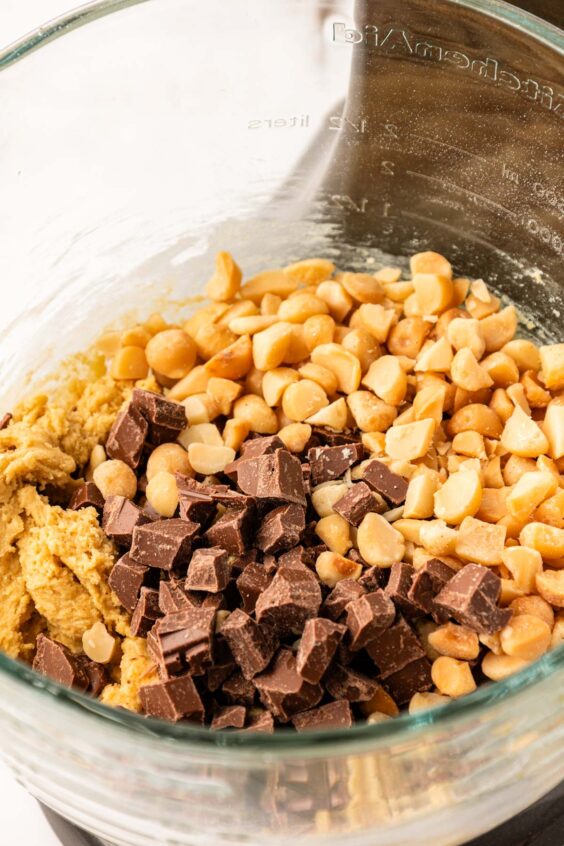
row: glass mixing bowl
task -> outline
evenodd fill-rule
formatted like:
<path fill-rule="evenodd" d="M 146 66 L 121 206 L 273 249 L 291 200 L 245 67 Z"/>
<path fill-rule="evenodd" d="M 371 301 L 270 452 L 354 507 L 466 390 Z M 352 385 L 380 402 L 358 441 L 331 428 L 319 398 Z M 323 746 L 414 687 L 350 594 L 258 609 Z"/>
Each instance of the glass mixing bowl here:
<path fill-rule="evenodd" d="M 0 317 L 0 381 L 3 410 L 46 377 L 65 356 L 86 347 L 106 325 L 126 314 L 147 313 L 169 301 L 181 302 L 202 289 L 217 248 L 232 250 L 247 274 L 306 256 L 326 255 L 348 269 L 369 269 L 424 248 L 446 252 L 458 271 L 483 278 L 514 301 L 537 336 L 562 341 L 564 218 L 561 127 L 564 114 L 564 39 L 556 28 L 498 0 L 205 0 L 100 0 L 47 24 L 0 53 L 0 279 L 4 295 Z M 43 678 L 0 655 L 0 752 L 29 791 L 60 814 L 112 843 L 124 846 L 305 843 L 437 846 L 460 844 L 512 816 L 552 788 L 564 776 L 564 652 L 560 648 L 517 675 L 437 710 L 340 732 L 264 736 L 217 734 L 189 726 L 163 724 L 102 706 Z"/>

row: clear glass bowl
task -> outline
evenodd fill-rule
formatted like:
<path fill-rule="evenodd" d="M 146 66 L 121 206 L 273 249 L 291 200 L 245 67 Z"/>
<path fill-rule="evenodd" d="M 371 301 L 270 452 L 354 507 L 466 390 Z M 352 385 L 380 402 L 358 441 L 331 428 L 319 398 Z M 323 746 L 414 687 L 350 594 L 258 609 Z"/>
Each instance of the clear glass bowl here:
<path fill-rule="evenodd" d="M 564 105 L 563 38 L 552 26 L 497 0 L 268 0 L 151 0 L 145 3 L 103 0 L 43 26 L 0 53 L 0 277 L 4 295 L 0 324 L 0 381 L 3 410 L 43 380 L 66 355 L 84 349 L 110 322 L 169 303 L 170 316 L 203 286 L 217 248 L 232 250 L 247 273 L 320 253 L 351 269 L 370 268 L 428 246 L 450 255 L 458 272 L 482 277 L 513 299 L 539 336 L 562 340 L 563 290 L 560 276 L 564 247 L 561 124 Z M 0 655 L 0 751 L 28 790 L 66 818 L 109 841 L 123 846 L 320 843 L 455 846 L 509 818 L 552 788 L 564 776 L 564 652 L 560 648 L 519 674 L 434 711 L 340 732 L 265 736 L 215 734 L 189 726 L 170 726 L 104 707 L 41 677 Z"/>

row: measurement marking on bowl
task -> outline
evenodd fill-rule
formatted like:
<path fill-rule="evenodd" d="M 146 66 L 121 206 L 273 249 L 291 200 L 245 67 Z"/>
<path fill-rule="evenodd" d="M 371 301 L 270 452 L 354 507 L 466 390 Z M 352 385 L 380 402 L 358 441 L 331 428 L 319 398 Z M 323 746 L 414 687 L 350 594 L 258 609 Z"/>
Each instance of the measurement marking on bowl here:
<path fill-rule="evenodd" d="M 437 183 L 451 190 L 458 191 L 475 199 L 480 200 L 498 209 L 502 212 L 514 218 L 518 218 L 517 214 L 498 203 L 485 196 L 458 185 L 448 180 L 414 171 L 406 170 L 407 175 L 418 177 L 431 182 Z"/>
<path fill-rule="evenodd" d="M 414 133 L 410 133 L 412 137 L 435 144 L 446 147 L 450 149 L 458 151 L 470 157 L 472 157 L 484 163 L 488 163 L 488 159 L 472 152 L 446 142 L 440 141 L 437 139 L 424 136 Z"/>

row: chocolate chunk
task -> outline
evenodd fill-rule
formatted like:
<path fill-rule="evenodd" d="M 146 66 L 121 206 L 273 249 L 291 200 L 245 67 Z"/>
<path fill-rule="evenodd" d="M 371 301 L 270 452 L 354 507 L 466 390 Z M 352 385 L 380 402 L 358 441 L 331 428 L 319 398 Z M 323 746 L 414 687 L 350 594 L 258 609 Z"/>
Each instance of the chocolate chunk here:
<path fill-rule="evenodd" d="M 214 692 L 220 689 L 223 684 L 233 673 L 236 669 L 236 665 L 233 659 L 228 657 L 214 657 L 213 665 L 207 670 L 206 677 L 206 686 L 209 691 Z"/>
<path fill-rule="evenodd" d="M 378 683 L 363 674 L 348 667 L 344 667 L 339 665 L 334 665 L 330 670 L 325 680 L 325 686 L 329 694 L 335 699 L 343 699 L 349 702 L 359 702 L 370 701 L 380 688 Z"/>
<path fill-rule="evenodd" d="M 134 389 L 131 400 L 131 405 L 142 413 L 148 423 L 150 443 L 156 446 L 168 442 L 174 442 L 188 424 L 185 408 L 182 404 L 170 400 L 158 394 L 140 389 Z"/>
<path fill-rule="evenodd" d="M 75 656 L 88 679 L 88 686 L 86 692 L 97 698 L 101 693 L 104 688 L 110 681 L 109 677 L 104 666 L 91 660 L 85 655 Z"/>
<path fill-rule="evenodd" d="M 175 722 L 181 719 L 190 717 L 199 720 L 203 719 L 204 709 L 202 701 L 195 685 L 190 675 L 185 675 L 159 683 L 142 686 L 139 691 L 142 708 L 147 715 Z"/>
<path fill-rule="evenodd" d="M 367 647 L 367 652 L 379 669 L 382 675 L 389 675 L 402 669 L 410 663 L 425 657 L 425 652 L 421 643 L 415 633 L 403 618 L 399 617 L 396 623 L 381 633 L 379 637 L 370 642 Z"/>
<path fill-rule="evenodd" d="M 393 505 L 398 506 L 404 503 L 406 497 L 408 485 L 408 480 L 398 474 L 394 473 L 383 463 L 377 460 L 373 460 L 364 468 L 363 478 L 371 488 L 382 496 Z"/>
<path fill-rule="evenodd" d="M 155 623 L 162 615 L 159 606 L 159 591 L 150 588 L 142 587 L 139 594 L 139 598 L 132 615 L 130 627 L 132 636 L 137 637 L 145 637 Z"/>
<path fill-rule="evenodd" d="M 282 554 L 278 558 L 278 565 L 282 566 L 286 565 L 291 566 L 302 566 L 309 567 L 314 566 L 316 558 L 315 548 L 306 548 L 302 545 L 298 545 Z"/>
<path fill-rule="evenodd" d="M 71 498 L 68 508 L 72 510 L 78 510 L 87 507 L 94 507 L 100 514 L 104 508 L 104 498 L 96 485 L 92 482 L 86 482 L 76 489 Z"/>
<path fill-rule="evenodd" d="M 358 527 L 368 512 L 373 512 L 383 513 L 381 507 L 373 492 L 365 482 L 360 481 L 351 486 L 345 495 L 334 504 L 333 509 L 352 525 Z"/>
<path fill-rule="evenodd" d="M 352 466 L 363 459 L 363 445 L 356 442 L 335 446 L 314 447 L 308 451 L 308 461 L 311 467 L 311 485 L 318 485 L 326 481 L 338 479 Z"/>
<path fill-rule="evenodd" d="M 184 520 L 191 522 L 207 525 L 216 513 L 216 504 L 204 485 L 181 474 L 176 474 L 176 477 L 179 500 L 180 517 Z"/>
<path fill-rule="evenodd" d="M 179 518 L 174 518 L 157 521 L 146 525 L 137 526 L 133 531 L 132 545 L 130 552 L 131 556 L 136 562 L 168 571 L 178 564 L 188 563 L 191 546 L 191 540 L 199 529 L 199 525 L 185 521 Z"/>
<path fill-rule="evenodd" d="M 106 444 L 106 453 L 112 459 L 121 460 L 135 471 L 139 466 L 149 431 L 149 424 L 139 409 L 131 403 L 118 415 L 109 433 Z"/>
<path fill-rule="evenodd" d="M 384 592 L 404 614 L 413 616 L 419 612 L 418 606 L 409 598 L 409 594 L 416 571 L 412 566 L 404 562 L 397 562 L 392 565 L 390 572 L 389 579 Z"/>
<path fill-rule="evenodd" d="M 284 443 L 278 435 L 259 437 L 246 440 L 241 446 L 241 458 L 255 458 L 264 455 L 274 453 L 276 450 L 285 448 Z"/>
<path fill-rule="evenodd" d="M 433 616 L 437 622 L 445 622 L 448 618 L 448 614 L 435 605 L 435 598 L 438 594 L 454 575 L 456 571 L 437 558 L 427 560 L 424 565 L 414 573 L 411 586 L 408 593 L 408 601 L 422 611 Z"/>
<path fill-rule="evenodd" d="M 163 614 L 167 614 L 190 609 L 199 605 L 192 594 L 186 592 L 181 582 L 175 579 L 168 581 L 161 580 L 159 584 L 159 606 Z"/>
<path fill-rule="evenodd" d="M 396 613 L 394 603 L 380 590 L 363 595 L 349 603 L 346 608 L 346 623 L 351 635 L 350 647 L 354 651 L 363 648 L 393 623 Z"/>
<path fill-rule="evenodd" d="M 227 604 L 225 596 L 223 593 L 216 593 L 214 594 L 209 592 L 203 596 L 204 598 L 201 604 L 201 608 L 212 608 L 216 611 L 219 610 L 223 610 L 227 609 Z"/>
<path fill-rule="evenodd" d="M 235 671 L 223 684 L 222 689 L 222 693 L 226 696 L 227 700 L 236 704 L 243 702 L 249 705 L 253 704 L 256 692 L 253 682 L 244 678 L 240 671 Z"/>
<path fill-rule="evenodd" d="M 148 568 L 133 561 L 129 554 L 125 554 L 116 562 L 111 571 L 108 580 L 108 584 L 118 598 L 123 607 L 131 613 L 133 612 L 137 604 L 144 581 L 148 572 Z"/>
<path fill-rule="evenodd" d="M 492 570 L 477 564 L 471 563 L 466 565 L 453 576 L 435 598 L 435 605 L 459 623 L 481 634 L 495 633 L 509 621 L 512 612 L 507 609 L 498 609 L 497 604 L 501 591 L 501 579 Z"/>
<path fill-rule="evenodd" d="M 241 508 L 228 508 L 222 516 L 205 532 L 204 537 L 209 544 L 220 547 L 231 553 L 238 554 L 244 553 L 249 542 L 253 527 L 253 510 L 247 507 Z"/>
<path fill-rule="evenodd" d="M 386 570 L 376 566 L 366 568 L 358 580 L 358 584 L 368 593 L 376 591 L 377 589 L 385 587 L 387 576 Z M 366 564 L 356 549 L 352 549 L 346 554 L 349 558 L 357 563 Z"/>
<path fill-rule="evenodd" d="M 246 716 L 246 707 L 239 705 L 234 705 L 230 706 L 226 706 L 218 710 L 214 716 L 211 723 L 211 728 L 215 730 L 219 730 L 231 728 L 241 729 L 244 727 Z"/>
<path fill-rule="evenodd" d="M 269 623 L 278 636 L 282 637 L 293 634 L 301 635 L 306 621 L 311 618 L 317 616 L 321 603 L 321 591 L 319 583 L 315 575 L 309 569 L 286 565 L 279 568 L 271 583 L 258 599 L 255 609 L 257 620 L 261 623 Z"/>
<path fill-rule="evenodd" d="M 345 700 L 338 700 L 311 710 L 302 712 L 292 718 L 292 723 L 298 732 L 316 729 L 340 729 L 352 727 L 353 719 L 349 702 Z"/>
<path fill-rule="evenodd" d="M 357 599 L 365 593 L 365 589 L 357 582 L 351 579 L 344 579 L 337 583 L 323 604 L 322 610 L 325 616 L 332 620 L 336 621 L 340 619 L 345 612 L 347 605 L 352 601 Z"/>
<path fill-rule="evenodd" d="M 193 607 L 183 611 L 168 614 L 160 620 L 155 630 L 160 652 L 163 657 L 178 655 L 182 661 L 186 663 L 191 673 L 197 675 L 204 673 L 212 663 L 211 648 L 216 612 L 213 608 Z"/>
<path fill-rule="evenodd" d="M 247 727 L 244 731 L 265 733 L 272 734 L 274 731 L 274 719 L 271 713 L 267 711 L 263 711 L 252 716 Z"/>
<path fill-rule="evenodd" d="M 239 666 L 244 677 L 249 680 L 265 669 L 270 662 L 278 645 L 277 640 L 267 626 L 260 626 L 242 610 L 237 609 L 227 618 L 221 629 L 221 633 L 229 645 L 232 655 Z"/>
<path fill-rule="evenodd" d="M 149 517 L 136 505 L 128 499 L 122 496 L 109 496 L 105 503 L 103 509 L 102 527 L 106 535 L 112 539 L 118 546 L 127 547 L 131 546 L 134 528 L 151 522 Z"/>
<path fill-rule="evenodd" d="M 255 677 L 254 682 L 263 703 L 273 714 L 283 722 L 287 722 L 295 713 L 312 708 L 321 700 L 323 693 L 321 686 L 312 684 L 304 680 L 297 671 L 296 658 L 290 650 L 281 649 L 276 656 L 271 667 L 259 675 Z"/>
<path fill-rule="evenodd" d="M 81 691 L 86 691 L 90 682 L 89 678 L 79 657 L 74 655 L 69 649 L 62 644 L 40 633 L 37 639 L 37 651 L 32 665 L 34 670 L 62 685 L 75 688 Z"/>
<path fill-rule="evenodd" d="M 285 449 L 278 449 L 273 453 L 242 460 L 238 469 L 237 482 L 240 489 L 247 494 L 262 499 L 280 500 L 305 506 L 306 500 L 300 460 Z"/>
<path fill-rule="evenodd" d="M 14 416 L 10 413 L 5 413 L 0 420 L 0 431 L 1 431 L 7 428 Z"/>
<path fill-rule="evenodd" d="M 305 625 L 296 657 L 296 665 L 298 673 L 307 681 L 313 684 L 319 682 L 327 670 L 334 656 L 339 644 L 346 632 L 346 627 L 322 618 L 308 619 Z"/>
<path fill-rule="evenodd" d="M 243 571 L 236 581 L 237 588 L 240 594 L 243 604 L 243 610 L 248 613 L 252 613 L 255 609 L 256 603 L 259 597 L 268 587 L 273 580 L 276 567 L 268 568 L 264 564 L 250 563 Z"/>
<path fill-rule="evenodd" d="M 394 673 L 382 675 L 381 678 L 383 685 L 399 705 L 407 704 L 415 693 L 429 691 L 433 686 L 431 675 L 431 665 L 427 657 L 424 657 L 411 662 L 401 669 Z"/>
<path fill-rule="evenodd" d="M 255 537 L 255 544 L 262 552 L 274 554 L 285 551 L 297 545 L 305 529 L 305 510 L 302 506 L 294 504 L 281 506 L 268 513 L 264 519 Z"/>
<path fill-rule="evenodd" d="M 203 591 L 214 594 L 224 590 L 229 582 L 231 569 L 228 562 L 228 555 L 227 551 L 218 547 L 214 547 L 210 549 L 199 549 L 194 552 L 190 561 L 185 586 L 186 590 Z"/>
<path fill-rule="evenodd" d="M 356 435 L 339 432 L 323 427 L 312 427 L 312 437 L 317 439 L 317 442 L 324 445 L 333 446 L 358 443 L 360 438 Z"/>
<path fill-rule="evenodd" d="M 228 559 L 232 574 L 235 577 L 241 574 L 246 567 L 259 561 L 259 553 L 257 549 L 252 549 L 240 554 L 236 553 L 229 554 Z"/>

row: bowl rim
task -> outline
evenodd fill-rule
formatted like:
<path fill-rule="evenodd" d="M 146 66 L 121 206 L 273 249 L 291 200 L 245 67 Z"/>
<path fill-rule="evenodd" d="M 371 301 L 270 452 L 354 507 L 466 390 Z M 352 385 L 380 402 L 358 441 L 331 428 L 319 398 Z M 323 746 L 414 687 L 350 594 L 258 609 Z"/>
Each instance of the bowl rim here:
<path fill-rule="evenodd" d="M 184 749 L 191 746 L 239 749 L 257 748 L 266 753 L 283 750 L 322 751 L 328 746 L 345 745 L 370 741 L 371 746 L 406 737 L 427 727 L 444 727 L 461 718 L 478 716 L 495 704 L 509 699 L 545 680 L 564 667 L 564 644 L 505 680 L 482 685 L 473 693 L 442 706 L 412 714 L 406 713 L 377 724 L 362 722 L 342 730 L 320 730 L 299 734 L 288 729 L 277 729 L 272 735 L 249 732 L 217 732 L 189 723 L 172 724 L 135 713 L 107 706 L 97 700 L 61 685 L 35 672 L 29 666 L 0 653 L 0 676 L 4 674 L 23 688 L 33 688 L 48 696 L 52 703 L 58 702 L 76 714 L 93 715 L 100 726 L 99 716 L 103 718 L 106 725 L 120 726 L 129 733 L 181 741 Z M 156 0 L 93 0 L 55 18 L 32 30 L 0 51 L 0 72 L 9 68 L 30 54 L 78 28 L 115 12 Z M 564 32 L 554 25 L 502 0 L 444 0 L 452 4 L 484 14 L 523 32 L 564 55 Z M 317 0 L 322 5 L 331 0 Z"/>

